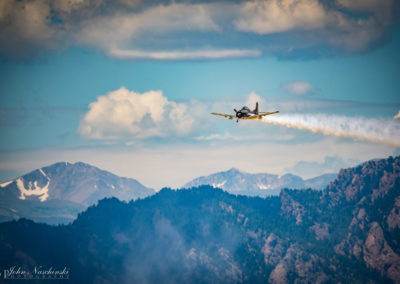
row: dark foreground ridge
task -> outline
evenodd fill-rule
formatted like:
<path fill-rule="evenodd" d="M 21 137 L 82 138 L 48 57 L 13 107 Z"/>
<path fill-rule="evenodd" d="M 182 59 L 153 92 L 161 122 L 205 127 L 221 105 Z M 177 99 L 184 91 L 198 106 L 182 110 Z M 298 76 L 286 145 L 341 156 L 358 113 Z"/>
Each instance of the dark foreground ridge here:
<path fill-rule="evenodd" d="M 232 282 L 261 283 L 290 283 L 296 281 L 300 283 L 367 283 L 400 283 L 400 157 L 367 162 L 355 168 L 342 170 L 326 191 L 300 190 L 283 190 L 279 197 L 260 198 L 256 197 L 235 196 L 208 186 L 176 191 L 165 189 L 151 197 L 126 203 L 114 198 L 103 199 L 95 206 L 91 206 L 70 225 L 54 226 L 40 224 L 24 219 L 0 224 L 0 271 L 15 266 L 31 271 L 37 266 L 70 269 L 69 279 L 76 283 L 106 282 L 141 283 L 222 283 Z"/>

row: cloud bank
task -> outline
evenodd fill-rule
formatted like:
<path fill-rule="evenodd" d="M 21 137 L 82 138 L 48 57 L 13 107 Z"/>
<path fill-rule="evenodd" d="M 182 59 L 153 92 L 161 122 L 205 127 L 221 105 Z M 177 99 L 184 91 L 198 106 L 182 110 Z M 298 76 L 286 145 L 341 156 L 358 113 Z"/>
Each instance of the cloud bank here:
<path fill-rule="evenodd" d="M 80 122 L 78 132 L 84 137 L 89 139 L 129 140 L 156 137 L 165 137 L 175 135 L 181 136 L 187 134 L 192 130 L 195 123 L 194 115 L 196 114 L 196 110 L 192 110 L 190 105 L 182 103 L 177 103 L 169 100 L 163 95 L 161 91 L 151 91 L 140 94 L 126 89 L 122 87 L 103 96 L 98 97 L 97 100 L 89 105 L 89 110 L 84 116 Z"/>
<path fill-rule="evenodd" d="M 257 50 L 245 49 L 242 50 L 238 49 L 209 50 L 193 50 L 187 51 L 183 50 L 173 51 L 162 51 L 158 52 L 135 50 L 129 50 L 111 49 L 109 54 L 117 58 L 124 59 L 133 59 L 137 58 L 150 59 L 164 59 L 168 60 L 185 59 L 213 59 L 224 58 L 247 57 L 252 57 L 261 55 L 261 51 Z"/>
<path fill-rule="evenodd" d="M 302 40 L 306 41 L 311 39 L 314 44 L 319 41 L 322 43 L 352 51 L 362 50 L 371 43 L 376 41 L 385 34 L 386 30 L 391 24 L 393 17 L 392 10 L 396 3 L 392 0 L 376 1 L 371 0 L 365 1 L 339 0 L 329 5 L 323 1 L 311 0 L 271 0 L 267 1 L 253 1 L 245 2 L 241 5 L 239 16 L 234 22 L 236 28 L 241 31 L 256 33 L 260 35 L 264 35 L 294 31 L 300 32 L 305 38 Z M 357 13 L 363 13 L 369 16 L 363 17 L 358 17 L 354 15 Z"/>
<path fill-rule="evenodd" d="M 281 56 L 301 56 L 302 52 L 307 54 L 311 51 L 320 50 L 312 54 L 361 52 L 377 46 L 387 39 L 391 28 L 398 20 L 400 2 L 393 0 L 373 0 L 361 1 L 339 0 L 330 2 L 321 0 L 295 0 L 211 1 L 154 1 L 122 0 L 116 1 L 94 0 L 76 0 L 72 1 L 58 0 L 2 0 L 0 4 L 0 53 L 6 57 L 21 59 L 49 50 L 59 50 L 74 46 L 87 47 L 99 50 L 111 56 L 122 59 L 133 58 L 168 59 L 208 59 L 257 56 L 263 53 Z"/>
<path fill-rule="evenodd" d="M 318 114 L 314 115 L 310 114 L 293 114 L 289 115 L 276 115 L 264 117 L 263 122 L 278 125 L 320 133 L 344 138 L 348 138 L 376 143 L 396 147 L 400 147 L 400 124 L 393 120 L 342 116 L 329 115 Z"/>

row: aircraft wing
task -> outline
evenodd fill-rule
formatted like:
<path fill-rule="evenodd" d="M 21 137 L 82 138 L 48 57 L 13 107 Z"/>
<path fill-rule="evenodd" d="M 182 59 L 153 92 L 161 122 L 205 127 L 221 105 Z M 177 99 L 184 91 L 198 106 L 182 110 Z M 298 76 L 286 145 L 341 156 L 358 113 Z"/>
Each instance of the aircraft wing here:
<path fill-rule="evenodd" d="M 213 115 L 221 116 L 226 117 L 230 119 L 232 119 L 236 117 L 235 115 L 222 114 L 218 113 L 210 113 Z"/>
<path fill-rule="evenodd" d="M 262 119 L 261 118 L 261 116 L 256 115 L 251 115 L 253 116 L 244 117 L 239 118 L 245 120 Z"/>
<path fill-rule="evenodd" d="M 252 115 L 247 117 L 243 117 L 240 119 L 262 119 L 263 116 L 279 113 L 279 111 L 274 111 L 276 112 L 260 112 L 256 115 Z"/>
<path fill-rule="evenodd" d="M 274 111 L 276 112 L 259 112 L 257 116 L 262 116 L 260 117 L 273 114 L 279 113 L 279 111 Z"/>

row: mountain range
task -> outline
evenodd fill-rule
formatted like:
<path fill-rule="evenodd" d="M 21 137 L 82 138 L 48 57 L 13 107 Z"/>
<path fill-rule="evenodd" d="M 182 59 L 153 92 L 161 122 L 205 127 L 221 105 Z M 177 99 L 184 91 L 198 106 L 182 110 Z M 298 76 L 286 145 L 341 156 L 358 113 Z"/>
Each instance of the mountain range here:
<path fill-rule="evenodd" d="M 73 163 L 61 162 L 42 168 L 38 169 L 0 185 L 0 222 L 24 217 L 39 222 L 43 222 L 51 224 L 67 223 L 71 222 L 76 218 L 78 213 L 83 211 L 89 206 L 106 197 L 115 197 L 121 200 L 127 201 L 145 197 L 154 194 L 154 190 L 143 185 L 135 179 L 119 177 L 111 173 L 81 162 Z M 249 174 L 235 169 L 196 179 L 186 184 L 185 188 L 194 187 L 205 184 L 209 184 L 221 188 L 230 193 L 264 197 L 271 195 L 279 195 L 281 188 L 304 188 L 323 189 L 335 178 L 337 174 L 329 174 L 305 181 L 300 177 L 289 174 L 281 176 L 266 174 Z"/>
<path fill-rule="evenodd" d="M 25 219 L 0 223 L 0 271 L 9 270 L 11 266 L 33 274 L 35 267 L 67 269 L 70 280 L 74 283 L 336 283 L 400 283 L 400 157 L 390 158 L 365 162 L 357 167 L 341 170 L 335 180 L 323 191 L 282 189 L 280 195 L 265 198 L 233 195 L 207 185 L 185 190 L 172 190 L 166 188 L 147 198 L 126 202 L 113 198 L 103 199 L 80 214 L 72 224 L 57 226 L 36 223 Z"/>
<path fill-rule="evenodd" d="M 230 169 L 230 170 L 200 177 L 193 180 L 185 184 L 183 188 L 197 187 L 203 185 L 210 185 L 217 188 L 220 188 L 232 194 L 239 194 L 251 196 L 258 196 L 263 197 L 273 195 L 279 195 L 281 189 L 286 188 L 304 189 L 309 188 L 321 190 L 326 188 L 329 184 L 332 181 L 336 178 L 337 174 L 325 174 L 311 179 L 305 180 L 298 176 L 292 174 L 278 175 L 264 173 L 252 174 L 244 172 L 234 168 Z"/>

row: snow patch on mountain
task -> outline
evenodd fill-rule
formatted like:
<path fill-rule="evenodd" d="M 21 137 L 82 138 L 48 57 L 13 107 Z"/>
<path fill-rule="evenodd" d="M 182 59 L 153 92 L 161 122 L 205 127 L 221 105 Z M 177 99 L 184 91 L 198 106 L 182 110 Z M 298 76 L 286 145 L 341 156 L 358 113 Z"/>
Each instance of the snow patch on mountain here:
<path fill-rule="evenodd" d="M 26 196 L 38 196 L 39 200 L 42 202 L 46 201 L 49 195 L 48 192 L 48 188 L 50 183 L 48 180 L 48 182 L 44 187 L 40 187 L 37 185 L 37 181 L 34 181 L 32 186 L 32 182 L 29 182 L 28 187 L 29 188 L 25 188 L 24 181 L 20 178 L 15 182 L 17 182 L 17 186 L 20 191 L 20 197 L 18 197 L 22 200 L 26 200 Z"/>
<path fill-rule="evenodd" d="M 257 184 L 258 188 L 262 190 L 265 190 L 272 189 L 272 186 L 271 185 L 267 185 L 263 184 L 259 183 L 261 184 Z"/>
<path fill-rule="evenodd" d="M 42 176 L 45 176 L 49 181 L 50 179 L 45 173 L 42 169 L 41 169 L 38 170 L 44 175 Z"/>
<path fill-rule="evenodd" d="M 8 181 L 4 183 L 0 184 L 0 187 L 4 188 L 5 187 L 14 182 L 14 180 L 9 180 L 11 181 Z"/>
<path fill-rule="evenodd" d="M 220 188 L 226 184 L 224 183 L 228 182 L 226 180 L 220 183 L 213 183 L 212 186 L 216 188 Z"/>
<path fill-rule="evenodd" d="M 46 185 L 43 187 L 38 186 L 37 181 L 31 182 L 28 183 L 28 188 L 25 188 L 24 182 L 23 182 L 22 178 L 18 178 L 16 181 L 17 187 L 18 188 L 20 192 L 20 196 L 18 197 L 22 200 L 26 200 L 26 196 L 38 196 L 39 200 L 42 202 L 46 201 L 49 196 L 49 191 L 50 179 L 41 168 L 39 170 L 48 181 Z"/>

